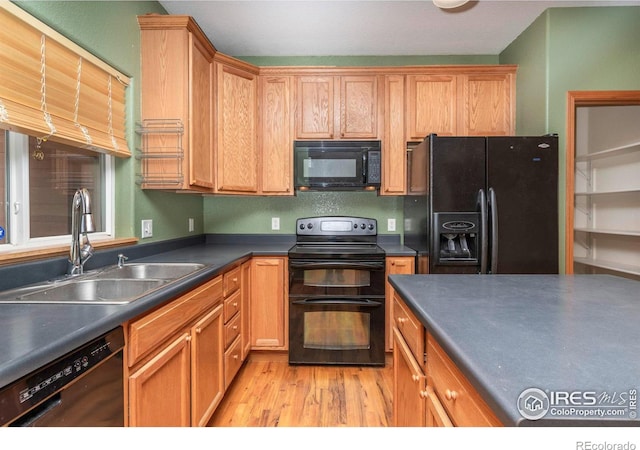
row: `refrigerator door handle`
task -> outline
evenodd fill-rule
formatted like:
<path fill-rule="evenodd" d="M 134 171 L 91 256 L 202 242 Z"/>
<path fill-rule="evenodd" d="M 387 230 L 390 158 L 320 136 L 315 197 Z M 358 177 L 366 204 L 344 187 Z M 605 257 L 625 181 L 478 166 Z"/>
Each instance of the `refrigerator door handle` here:
<path fill-rule="evenodd" d="M 480 246 L 480 274 L 487 274 L 488 256 L 488 225 L 487 202 L 486 194 L 483 188 L 478 191 L 478 199 L 477 201 L 480 214 Z"/>
<path fill-rule="evenodd" d="M 497 273 L 498 255 L 498 211 L 496 194 L 494 188 L 489 188 L 488 191 L 489 196 L 488 201 L 489 209 L 491 217 L 490 219 L 491 229 L 491 268 L 489 273 L 495 274 Z"/>

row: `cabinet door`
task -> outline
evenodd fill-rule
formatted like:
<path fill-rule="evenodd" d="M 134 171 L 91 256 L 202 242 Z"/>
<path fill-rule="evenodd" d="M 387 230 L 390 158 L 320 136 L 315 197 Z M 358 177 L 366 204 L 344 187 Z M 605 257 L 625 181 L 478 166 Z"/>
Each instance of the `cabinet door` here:
<path fill-rule="evenodd" d="M 251 340 L 253 349 L 268 349 L 287 350 L 286 338 L 287 326 L 286 320 L 288 287 L 285 283 L 286 277 L 286 258 L 280 257 L 253 257 L 251 271 Z"/>
<path fill-rule="evenodd" d="M 191 390 L 190 375 L 190 337 L 188 333 L 184 333 L 164 347 L 158 354 L 129 377 L 129 426 L 154 426 L 167 427 L 190 426 L 190 394 Z"/>
<path fill-rule="evenodd" d="M 293 195 L 293 174 L 292 151 L 293 136 L 292 91 L 292 77 L 273 77 L 261 77 L 261 106 L 260 110 L 261 124 L 261 151 L 262 159 L 261 192 L 270 195 L 282 194 L 287 195 Z"/>
<path fill-rule="evenodd" d="M 401 75 L 389 75 L 385 77 L 384 98 L 384 131 L 383 174 L 382 185 L 380 195 L 399 195 L 406 194 L 406 168 L 407 164 L 404 120 L 405 104 L 405 77 Z"/>
<path fill-rule="evenodd" d="M 296 139 L 334 139 L 334 107 L 335 103 L 334 94 L 334 76 L 299 76 L 297 79 L 297 84 Z"/>
<path fill-rule="evenodd" d="M 258 189 L 258 158 L 256 132 L 257 97 L 257 81 L 255 75 L 218 62 L 216 62 L 217 110 L 216 157 L 216 188 L 218 192 L 247 193 L 256 193 Z"/>
<path fill-rule="evenodd" d="M 189 133 L 189 185 L 212 189 L 214 185 L 213 144 L 213 61 L 206 49 L 190 34 L 189 62 L 190 90 L 190 99 L 189 106 L 190 110 Z"/>
<path fill-rule="evenodd" d="M 452 427 L 454 426 L 432 388 L 427 385 L 426 392 L 426 427 Z"/>
<path fill-rule="evenodd" d="M 241 265 L 241 300 L 242 304 L 241 309 L 242 313 L 241 320 L 242 361 L 244 361 L 247 357 L 251 348 L 251 288 L 251 262 L 247 261 Z"/>
<path fill-rule="evenodd" d="M 456 122 L 457 102 L 457 88 L 458 78 L 454 75 L 425 75 L 408 75 L 407 80 L 407 98 L 406 131 L 407 139 L 421 141 L 429 134 L 434 133 L 443 136 L 453 136 L 457 134 Z"/>
<path fill-rule="evenodd" d="M 191 329 L 192 340 L 191 345 L 191 369 L 192 373 L 191 392 L 192 399 L 191 406 L 191 426 L 205 426 L 223 397 L 224 393 L 224 338 L 223 333 L 224 329 L 223 318 L 223 304 L 219 304 L 195 324 Z"/>
<path fill-rule="evenodd" d="M 365 138 L 376 139 L 378 136 L 378 84 L 376 76 L 342 76 L 340 79 L 340 138 L 345 139 L 356 139 Z"/>
<path fill-rule="evenodd" d="M 425 410 L 426 404 L 424 396 L 425 388 L 425 377 L 420 367 L 416 361 L 397 328 L 394 328 L 394 341 L 393 364 L 394 375 L 393 380 L 393 427 L 420 427 L 425 426 L 426 416 Z"/>
<path fill-rule="evenodd" d="M 386 330 L 385 334 L 386 338 L 386 350 L 391 351 L 393 347 L 393 330 L 394 315 L 393 306 L 394 290 L 390 283 L 386 281 L 385 286 L 385 304 L 387 313 L 385 318 L 386 326 L 385 325 Z M 396 274 L 413 274 L 415 265 L 415 257 L 388 257 L 386 260 L 386 267 L 385 280 L 387 280 L 389 275 Z"/>
<path fill-rule="evenodd" d="M 460 134 L 472 136 L 510 135 L 514 133 L 514 125 L 512 120 L 514 107 L 512 103 L 513 93 L 512 74 L 471 74 L 461 76 L 461 91 L 459 107 L 461 111 L 461 116 L 458 129 Z"/>

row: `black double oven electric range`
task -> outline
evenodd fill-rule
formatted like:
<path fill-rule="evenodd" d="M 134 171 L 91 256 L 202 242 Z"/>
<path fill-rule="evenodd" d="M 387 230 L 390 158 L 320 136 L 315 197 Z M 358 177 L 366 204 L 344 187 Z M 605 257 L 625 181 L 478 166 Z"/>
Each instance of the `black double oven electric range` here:
<path fill-rule="evenodd" d="M 377 223 L 375 219 L 353 217 L 333 216 L 329 217 L 315 217 L 298 219 L 296 225 L 296 244 L 288 251 L 289 263 L 289 364 L 359 365 L 385 366 L 385 251 L 377 245 Z"/>

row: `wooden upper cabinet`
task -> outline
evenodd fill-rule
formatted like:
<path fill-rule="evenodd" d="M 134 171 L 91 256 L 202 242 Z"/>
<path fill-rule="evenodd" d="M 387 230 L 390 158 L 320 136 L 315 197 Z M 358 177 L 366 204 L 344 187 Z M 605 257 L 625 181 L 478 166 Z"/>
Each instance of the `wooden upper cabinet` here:
<path fill-rule="evenodd" d="M 435 133 L 442 136 L 471 136 L 512 135 L 515 131 L 515 66 L 458 66 L 431 69 L 432 73 L 407 75 L 407 91 L 406 132 L 408 141 L 420 141 L 430 134 Z"/>
<path fill-rule="evenodd" d="M 514 90 L 513 79 L 515 75 L 510 73 L 469 74 L 462 77 L 460 100 L 460 107 L 462 114 L 458 129 L 459 134 L 468 135 L 490 136 L 495 135 L 510 135 L 515 133 L 514 114 L 515 109 L 514 100 Z"/>
<path fill-rule="evenodd" d="M 299 76 L 297 79 L 297 101 L 296 134 L 296 139 L 333 139 L 335 134 L 334 131 L 334 111 L 335 107 L 334 90 L 334 76 Z"/>
<path fill-rule="evenodd" d="M 190 115 L 191 119 L 189 123 L 190 150 L 189 159 L 189 185 L 210 189 L 214 187 L 213 160 L 213 122 L 214 116 L 213 65 L 211 56 L 204 45 L 190 34 L 189 59 L 190 68 L 189 72 L 191 89 L 190 102 Z"/>
<path fill-rule="evenodd" d="M 340 81 L 340 139 L 359 139 L 366 138 L 375 139 L 379 137 L 378 126 L 378 80 L 376 76 L 341 76 Z"/>
<path fill-rule="evenodd" d="M 444 136 L 453 136 L 457 134 L 456 121 L 458 76 L 449 74 L 434 75 L 427 74 L 423 75 L 408 75 L 406 127 L 407 140 L 421 140 L 432 133 Z"/>
<path fill-rule="evenodd" d="M 262 160 L 261 169 L 261 193 L 268 195 L 293 195 L 293 163 L 292 159 L 293 137 L 293 76 L 262 76 L 260 80 L 260 100 L 259 104 L 260 116 L 260 132 L 259 137 Z"/>
<path fill-rule="evenodd" d="M 138 17 L 141 34 L 141 118 L 143 124 L 153 123 L 153 132 L 142 129 L 145 153 L 142 164 L 143 188 L 154 189 L 190 190 L 209 192 L 214 188 L 213 169 L 213 125 L 214 121 L 213 96 L 213 58 L 216 51 L 191 17 L 184 16 L 146 15 Z M 181 135 L 175 132 L 175 126 L 163 125 L 178 120 L 184 130 Z M 184 157 L 177 156 L 181 151 Z"/>
<path fill-rule="evenodd" d="M 405 119 L 405 75 L 386 75 L 384 79 L 384 133 L 383 137 L 384 149 L 382 154 L 383 164 L 382 184 L 380 190 L 380 195 L 402 195 L 406 193 L 406 182 L 407 160 L 406 156 Z"/>
<path fill-rule="evenodd" d="M 257 143 L 257 70 L 255 74 L 249 65 L 218 54 L 215 61 L 216 83 L 217 119 L 215 146 L 216 192 L 225 193 L 258 193 L 258 173 L 259 161 Z M 219 61 L 218 57 L 225 59 Z"/>
<path fill-rule="evenodd" d="M 297 77 L 297 96 L 296 139 L 376 139 L 380 136 L 379 127 L 378 79 L 377 75 L 345 75 L 341 76 L 325 75 L 306 75 Z"/>

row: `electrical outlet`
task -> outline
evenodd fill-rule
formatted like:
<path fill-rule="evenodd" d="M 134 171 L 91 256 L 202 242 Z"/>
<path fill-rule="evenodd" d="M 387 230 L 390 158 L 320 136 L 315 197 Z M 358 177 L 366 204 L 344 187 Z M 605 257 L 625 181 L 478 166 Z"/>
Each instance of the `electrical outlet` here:
<path fill-rule="evenodd" d="M 394 218 L 388 218 L 387 226 L 387 230 L 390 231 L 396 231 L 396 219 Z"/>
<path fill-rule="evenodd" d="M 189 232 L 193 232 L 195 228 L 194 221 L 194 219 L 193 218 L 189 218 L 188 221 L 188 230 Z"/>
<path fill-rule="evenodd" d="M 148 238 L 153 236 L 153 229 L 152 220 L 148 219 L 150 220 L 142 220 L 141 223 L 141 237 L 144 238 Z"/>
<path fill-rule="evenodd" d="M 271 229 L 274 230 L 280 230 L 280 218 L 278 217 L 272 217 L 271 222 Z"/>

